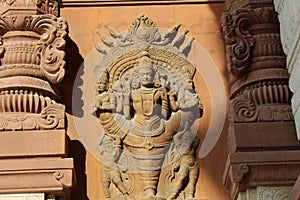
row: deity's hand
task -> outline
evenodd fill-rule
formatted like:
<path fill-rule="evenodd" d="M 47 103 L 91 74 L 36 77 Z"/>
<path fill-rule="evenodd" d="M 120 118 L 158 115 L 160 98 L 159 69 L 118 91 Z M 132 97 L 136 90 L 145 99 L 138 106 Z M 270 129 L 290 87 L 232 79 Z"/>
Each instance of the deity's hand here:
<path fill-rule="evenodd" d="M 199 101 L 197 97 L 197 95 L 193 94 L 188 94 L 190 95 L 185 95 L 185 97 L 184 101 L 180 101 L 179 104 L 179 108 L 184 110 L 186 109 L 190 109 L 194 108 L 199 107 Z"/>

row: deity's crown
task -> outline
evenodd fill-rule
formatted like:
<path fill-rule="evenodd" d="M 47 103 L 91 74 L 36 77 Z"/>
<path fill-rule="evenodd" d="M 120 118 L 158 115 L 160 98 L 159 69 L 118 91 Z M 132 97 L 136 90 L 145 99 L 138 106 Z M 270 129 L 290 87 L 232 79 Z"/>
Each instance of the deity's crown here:
<path fill-rule="evenodd" d="M 157 71 L 157 69 L 153 64 L 153 60 L 147 56 L 143 56 L 139 58 L 139 65 L 138 63 L 139 69 L 143 68 L 143 69 L 147 68 L 152 70 L 153 72 Z"/>

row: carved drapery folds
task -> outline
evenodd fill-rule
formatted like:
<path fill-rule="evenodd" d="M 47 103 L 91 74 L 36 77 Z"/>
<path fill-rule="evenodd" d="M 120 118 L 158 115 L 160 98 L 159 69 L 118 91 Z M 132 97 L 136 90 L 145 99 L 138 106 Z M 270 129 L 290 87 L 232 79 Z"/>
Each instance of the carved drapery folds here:
<path fill-rule="evenodd" d="M 288 74 L 285 68 L 285 56 L 282 49 L 279 32 L 279 23 L 274 9 L 271 5 L 265 7 L 251 8 L 251 7 L 236 9 L 230 12 L 224 13 L 222 17 L 222 33 L 225 41 L 226 49 L 227 67 L 230 72 L 229 77 L 231 86 L 230 103 L 232 116 L 235 122 L 280 121 L 286 121 L 293 120 L 290 104 L 291 93 L 288 87 Z"/>
<path fill-rule="evenodd" d="M 144 200 L 165 199 L 194 199 L 199 170 L 195 153 L 199 141 L 192 132 L 191 127 L 194 121 L 202 115 L 202 106 L 195 91 L 193 80 L 196 69 L 187 59 L 185 55 L 190 48 L 193 37 L 187 41 L 185 37 L 186 32 L 176 38 L 179 23 L 162 36 L 152 20 L 142 15 L 131 24 L 126 35 L 121 35 L 111 28 L 106 26 L 108 31 L 115 40 L 108 39 L 102 33 L 98 32 L 102 43 L 96 44 L 96 49 L 105 55 L 95 69 L 97 84 L 97 89 L 95 97 L 95 104 L 97 116 L 104 129 L 104 133 L 98 146 L 98 150 L 103 162 L 101 172 L 104 194 L 107 199 L 140 199 Z"/>
<path fill-rule="evenodd" d="M 0 24 L 0 59 L 1 63 L 0 70 L 0 98 L 1 106 L 0 110 L 1 114 L 1 130 L 10 130 L 47 129 L 64 128 L 63 118 L 64 112 L 64 106 L 58 103 L 60 100 L 60 95 L 58 86 L 65 74 L 65 63 L 64 59 L 65 37 L 67 33 L 67 24 L 63 18 L 57 17 L 58 13 L 58 5 L 57 1 L 37 1 L 33 0 L 27 1 L 15 0 L 13 1 L 2 1 L 0 9 L 1 13 Z M 43 118 L 61 122 L 49 126 L 48 122 L 42 120 Z M 11 124 L 17 125 L 12 129 Z M 20 117 L 23 113 L 25 117 Z M 26 12 L 23 11 L 26 7 Z"/>

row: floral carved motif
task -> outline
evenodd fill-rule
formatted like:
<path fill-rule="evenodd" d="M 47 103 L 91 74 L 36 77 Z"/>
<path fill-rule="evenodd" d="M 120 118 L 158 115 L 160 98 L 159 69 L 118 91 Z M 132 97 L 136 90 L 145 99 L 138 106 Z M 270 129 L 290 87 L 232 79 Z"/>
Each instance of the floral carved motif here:
<path fill-rule="evenodd" d="M 2 113 L 0 116 L 0 131 L 8 131 L 15 130 L 13 131 L 24 130 L 41 130 L 56 129 L 60 129 L 64 128 L 64 106 L 60 104 L 53 104 L 46 106 L 39 114 L 27 113 Z"/>
<path fill-rule="evenodd" d="M 62 18 L 58 18 L 52 15 L 38 15 L 24 16 L 17 15 L 15 16 L 5 16 L 0 19 L 1 47 L 2 56 L 1 61 L 1 77 L 21 75 L 31 76 L 48 80 L 55 85 L 60 82 L 64 76 L 65 70 L 64 52 L 65 42 L 64 38 L 67 34 L 66 30 L 67 26 L 65 20 Z M 21 31 L 18 33 L 14 33 L 14 31 Z"/>
<path fill-rule="evenodd" d="M 233 15 L 228 13 L 222 16 L 222 21 L 223 33 L 226 46 L 227 58 L 227 66 L 229 70 L 233 75 L 237 76 L 244 72 L 249 65 L 251 58 L 251 48 L 254 44 L 254 40 L 248 29 L 250 24 L 254 23 L 256 21 L 254 13 L 246 9 L 238 10 Z"/>
<path fill-rule="evenodd" d="M 257 198 L 263 200 L 273 199 L 274 200 L 288 200 L 290 199 L 290 195 L 291 189 L 290 187 L 258 187 L 257 192 Z"/>

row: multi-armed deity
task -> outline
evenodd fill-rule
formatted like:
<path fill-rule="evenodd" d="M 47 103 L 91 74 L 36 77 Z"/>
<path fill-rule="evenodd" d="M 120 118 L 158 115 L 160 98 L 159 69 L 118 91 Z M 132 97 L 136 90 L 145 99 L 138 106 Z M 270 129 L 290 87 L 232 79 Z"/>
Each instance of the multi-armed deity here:
<path fill-rule="evenodd" d="M 102 158 L 103 164 L 101 171 L 103 191 L 106 199 L 118 200 L 123 199 L 139 200 L 172 199 L 194 199 L 196 184 L 199 172 L 199 168 L 195 157 L 195 153 L 198 143 L 198 138 L 192 133 L 191 128 L 195 120 L 202 116 L 202 106 L 194 88 L 193 79 L 195 67 L 187 61 L 185 54 L 191 46 L 192 39 L 184 44 L 185 38 L 184 34 L 176 38 L 176 34 L 180 25 L 177 25 L 162 37 L 157 28 L 150 19 L 142 15 L 132 23 L 126 36 L 121 35 L 109 27 L 105 27 L 116 41 L 111 41 L 99 32 L 102 42 L 111 49 L 106 49 L 100 44 L 96 46 L 97 50 L 105 54 L 102 60 L 96 67 L 95 72 L 97 76 L 97 87 L 95 99 L 95 105 L 97 109 L 97 116 L 104 129 L 103 136 L 99 143 L 98 150 Z M 182 44 L 186 47 L 180 48 Z"/>

